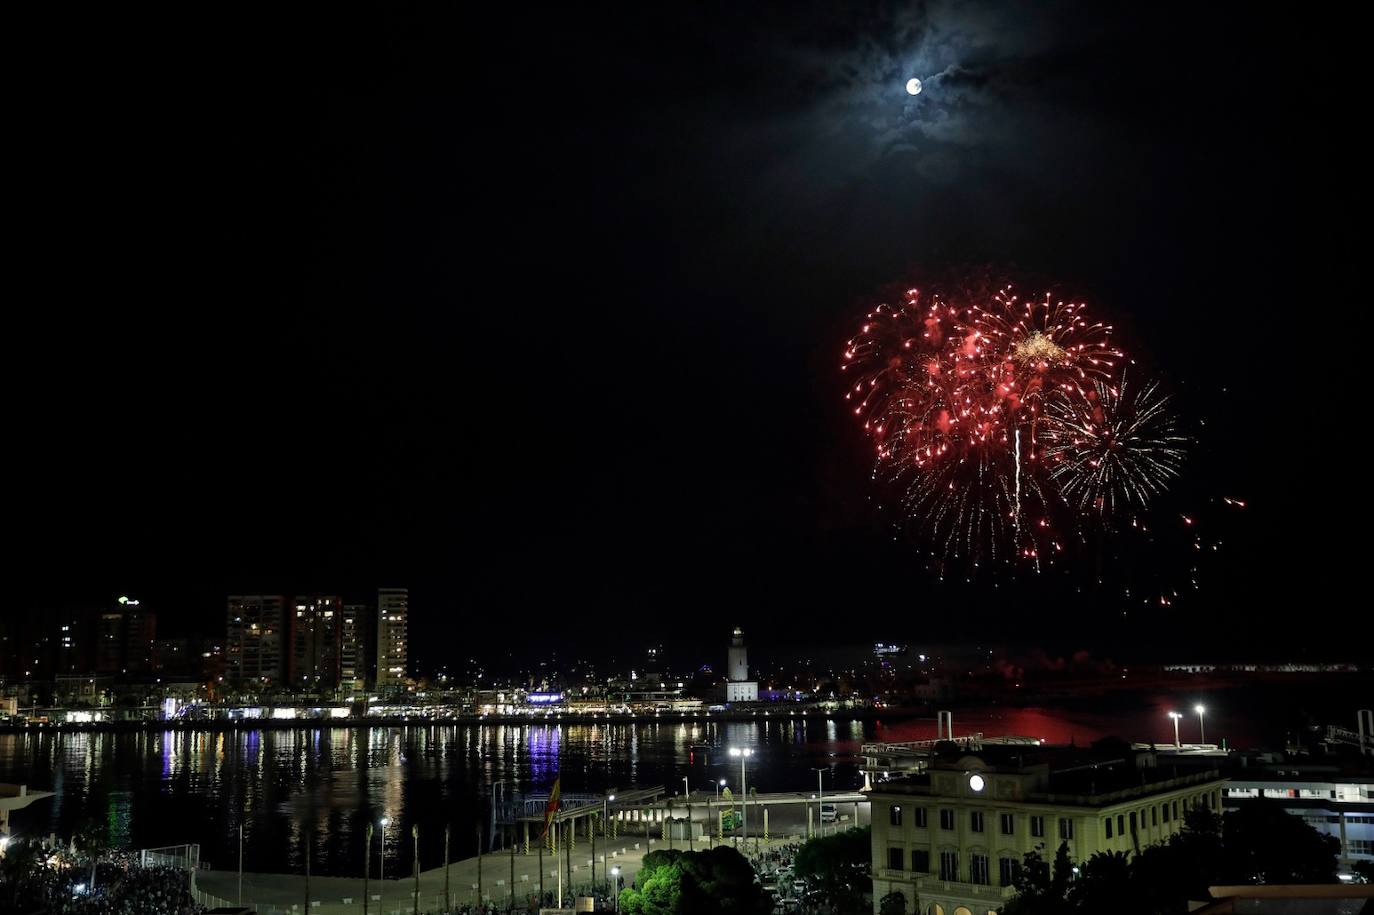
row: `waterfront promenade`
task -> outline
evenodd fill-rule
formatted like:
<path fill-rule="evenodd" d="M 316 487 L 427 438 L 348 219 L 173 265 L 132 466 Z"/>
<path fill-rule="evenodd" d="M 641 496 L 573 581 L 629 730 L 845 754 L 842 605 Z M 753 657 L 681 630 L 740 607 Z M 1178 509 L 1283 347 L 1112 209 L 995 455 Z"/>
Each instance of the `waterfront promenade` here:
<path fill-rule="evenodd" d="M 508 849 L 481 856 L 481 896 L 505 911 L 514 885 L 515 911 L 527 911 L 530 897 L 539 892 L 540 858 L 535 844 L 527 856 L 518 843 L 513 857 Z M 763 795 L 751 805 L 748 851 L 763 850 L 804 840 L 809 824 L 806 810 L 817 802 L 796 803 L 806 795 Z M 662 836 L 661 823 L 651 823 L 649 836 L 640 833 L 596 838 L 595 878 L 598 885 L 606 888 L 608 868 L 619 868 L 626 887 L 632 884 L 648 851 L 670 848 L 687 849 L 688 843 L 682 836 L 669 841 Z M 306 878 L 298 874 L 244 873 L 242 903 L 256 908 L 260 915 L 282 915 L 306 912 Z M 402 915 L 415 912 L 413 862 L 387 859 L 387 880 L 371 879 L 368 884 L 368 915 Z M 364 883 L 362 877 L 311 877 L 309 888 L 309 911 L 318 915 L 360 915 L 363 911 Z M 477 902 L 478 857 L 451 862 L 448 869 L 449 901 L 453 909 Z M 237 871 L 200 871 L 197 876 L 199 890 L 212 896 L 210 904 L 237 904 L 239 897 Z M 419 912 L 443 912 L 445 869 L 440 867 L 422 871 L 419 880 Z M 582 834 L 571 847 L 571 884 L 580 889 L 592 884 L 592 843 Z M 869 823 L 869 804 L 852 794 L 841 796 L 836 822 L 825 825 L 826 832 Z M 569 854 L 562 852 L 556 857 L 546 849 L 543 856 L 544 890 L 555 893 L 561 869 L 566 902 L 571 897 L 568 887 Z M 766 840 L 755 833 L 763 827 L 762 818 L 756 818 L 754 803 L 770 805 L 770 831 Z M 691 846 L 699 851 L 715 845 L 736 844 L 733 838 L 696 837 Z M 707 815 L 706 798 L 701 796 L 697 823 L 703 827 Z"/>
<path fill-rule="evenodd" d="M 242 903 L 255 908 L 260 915 L 281 915 L 306 912 L 306 881 L 303 875 L 244 873 Z M 597 841 L 596 882 L 606 887 L 606 867 L 619 868 L 626 887 L 631 885 L 648 851 L 667 848 L 667 841 L 636 836 Z M 358 915 L 363 912 L 363 878 L 311 877 L 308 911 L 317 915 Z M 369 915 L 407 915 L 415 911 L 413 872 L 402 878 L 368 881 Z M 482 896 L 505 912 L 510 896 L 512 856 L 506 850 L 481 856 Z M 449 864 L 450 903 L 453 908 L 472 904 L 477 900 L 478 859 L 474 857 Z M 534 852 L 527 856 L 517 852 L 514 856 L 515 911 L 529 911 L 529 898 L 539 891 L 539 858 Z M 201 871 L 197 876 L 198 889 L 214 898 L 209 902 L 238 904 L 238 874 L 233 871 Z M 445 873 L 442 867 L 421 872 L 419 881 L 420 913 L 443 912 Z M 590 843 L 581 840 L 572 854 L 573 883 L 580 888 L 592 883 Z M 555 866 L 564 869 L 565 904 L 569 907 L 565 855 L 555 858 L 547 851 L 543 857 L 546 893 L 556 891 L 558 879 Z M 759 840 L 760 847 L 767 848 L 799 840 L 794 836 Z M 696 840 L 696 850 L 708 848 L 711 841 Z M 393 866 L 410 871 L 410 862 L 395 862 Z M 673 848 L 685 848 L 684 840 L 674 840 Z"/>

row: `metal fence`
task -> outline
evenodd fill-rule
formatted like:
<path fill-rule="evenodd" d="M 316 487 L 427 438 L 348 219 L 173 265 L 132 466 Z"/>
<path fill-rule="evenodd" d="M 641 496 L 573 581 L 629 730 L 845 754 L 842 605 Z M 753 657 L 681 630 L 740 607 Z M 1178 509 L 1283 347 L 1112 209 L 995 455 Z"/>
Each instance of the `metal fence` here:
<path fill-rule="evenodd" d="M 141 867 L 155 867 L 159 866 L 184 868 L 193 872 L 200 867 L 200 846 L 196 844 L 182 845 L 140 850 L 139 855 Z"/>

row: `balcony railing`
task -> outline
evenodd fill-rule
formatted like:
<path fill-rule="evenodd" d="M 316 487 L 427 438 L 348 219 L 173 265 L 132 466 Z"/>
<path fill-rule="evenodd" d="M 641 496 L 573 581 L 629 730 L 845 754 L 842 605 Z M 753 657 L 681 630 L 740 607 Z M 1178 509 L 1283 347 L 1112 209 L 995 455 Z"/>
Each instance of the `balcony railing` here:
<path fill-rule="evenodd" d="M 946 881 L 942 881 L 935 877 L 925 877 L 917 880 L 918 892 L 940 894 L 996 903 L 1009 898 L 1014 892 L 1014 887 L 1004 887 L 993 885 Z"/>

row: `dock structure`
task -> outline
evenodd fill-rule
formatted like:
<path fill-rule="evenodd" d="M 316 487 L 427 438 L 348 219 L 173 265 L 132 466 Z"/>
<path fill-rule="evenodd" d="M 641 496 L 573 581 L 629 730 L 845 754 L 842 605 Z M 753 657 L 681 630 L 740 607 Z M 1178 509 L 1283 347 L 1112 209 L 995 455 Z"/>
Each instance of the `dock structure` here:
<path fill-rule="evenodd" d="M 496 827 L 518 839 L 524 853 L 530 853 L 532 837 L 536 842 L 542 834 L 547 847 L 553 848 L 559 835 L 569 836 L 575 844 L 578 834 L 589 838 L 595 833 L 605 836 L 627 832 L 626 824 L 643 824 L 646 836 L 650 817 L 648 812 L 659 807 L 668 790 L 662 785 L 656 786 L 607 791 L 603 793 L 561 793 L 558 810 L 550 817 L 547 834 L 544 828 L 545 814 L 549 798 L 548 791 L 518 795 L 499 804 L 496 816 Z"/>
<path fill-rule="evenodd" d="M 575 849 L 579 839 L 616 838 L 628 836 L 708 842 L 726 839 L 721 814 L 749 806 L 748 837 L 770 839 L 770 822 L 773 837 L 784 834 L 809 835 L 822 824 L 822 808 L 850 807 L 842 821 L 855 825 L 861 819 L 860 808 L 867 809 L 868 797 L 857 791 L 837 791 L 820 797 L 808 792 L 751 793 L 747 799 L 696 792 L 669 796 L 665 786 L 652 786 L 590 794 L 561 795 L 559 810 L 550 817 L 550 829 L 544 829 L 548 792 L 524 795 L 507 801 L 497 819 L 497 828 L 511 836 L 521 854 L 531 854 L 542 835 L 545 848 L 552 851 L 568 841 Z M 744 837 L 743 830 L 728 829 L 730 839 Z"/>
<path fill-rule="evenodd" d="M 24 785 L 0 783 L 0 835 L 8 836 L 10 831 L 9 826 L 9 817 L 12 812 L 26 807 L 36 801 L 54 796 L 53 792 L 33 790 Z"/>
<path fill-rule="evenodd" d="M 865 790 L 871 790 L 874 783 L 888 778 L 920 774 L 928 768 L 931 759 L 942 746 L 953 746 L 966 753 L 977 753 L 986 746 L 1038 746 L 1044 743 L 1042 738 L 1012 735 L 989 737 L 980 732 L 955 737 L 952 712 L 940 711 L 937 720 L 937 738 L 897 742 L 872 742 L 863 744 L 860 753 L 865 780 Z"/>

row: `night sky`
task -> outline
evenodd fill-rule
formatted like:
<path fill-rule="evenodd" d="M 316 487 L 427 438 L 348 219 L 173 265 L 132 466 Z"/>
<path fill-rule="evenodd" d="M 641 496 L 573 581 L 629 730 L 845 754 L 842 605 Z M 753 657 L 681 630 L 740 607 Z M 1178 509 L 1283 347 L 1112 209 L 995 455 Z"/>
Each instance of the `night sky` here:
<path fill-rule="evenodd" d="M 1027 641 L 1162 658 L 1369 652 L 1335 635 L 1362 577 L 1369 464 L 1362 455 L 1364 296 L 1357 287 L 1366 194 L 1361 94 L 1341 23 L 1246 5 L 1082 4 L 651 5 L 602 8 L 453 7 L 449 17 L 248 7 L 70 12 L 16 24 L 10 131 L 11 286 L 6 367 L 11 581 L 28 609 L 138 594 L 160 611 L 162 631 L 222 631 L 225 593 L 319 590 L 363 597 L 380 585 L 410 585 L 421 656 L 519 646 L 532 652 L 663 639 L 715 652 L 737 620 L 762 644 L 935 638 Z M 1167 382 L 1199 440 L 1180 498 L 1244 497 L 1249 506 L 1195 591 L 1167 611 L 1121 613 L 1112 596 L 1041 581 L 941 583 L 875 504 L 867 443 L 844 410 L 838 355 L 858 319 L 885 288 L 964 265 L 989 263 L 1060 282 L 1117 323 L 1122 341 Z M 915 101 L 902 88 L 911 75 L 926 81 Z"/>

